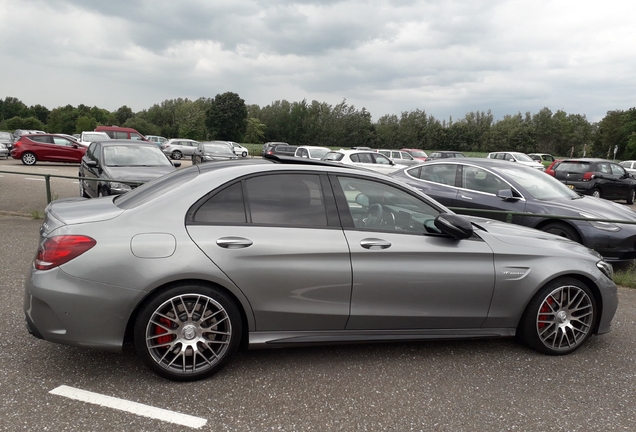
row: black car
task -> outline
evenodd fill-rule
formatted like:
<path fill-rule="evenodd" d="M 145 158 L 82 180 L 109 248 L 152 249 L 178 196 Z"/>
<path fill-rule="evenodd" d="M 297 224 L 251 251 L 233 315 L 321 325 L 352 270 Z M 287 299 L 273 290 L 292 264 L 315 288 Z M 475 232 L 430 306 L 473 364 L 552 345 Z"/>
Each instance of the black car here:
<path fill-rule="evenodd" d="M 462 153 L 457 151 L 436 151 L 429 153 L 429 154 L 426 159 L 426 161 L 438 159 L 449 158 L 462 158 L 466 156 Z"/>
<path fill-rule="evenodd" d="M 579 193 L 609 200 L 626 200 L 627 204 L 633 204 L 636 196 L 636 180 L 621 166 L 617 163 L 603 159 L 581 158 L 583 159 L 566 159 L 553 169 L 555 178 L 563 183 L 571 189 Z"/>
<path fill-rule="evenodd" d="M 267 152 L 268 155 L 289 156 L 295 156 L 295 153 L 298 147 L 299 146 L 285 145 L 278 145 L 271 147 Z"/>
<path fill-rule="evenodd" d="M 281 145 L 289 146 L 289 144 L 285 142 L 268 142 L 263 145 L 261 155 L 263 155 L 268 154 L 268 153 L 273 147 Z"/>
<path fill-rule="evenodd" d="M 226 141 L 211 141 L 209 142 L 202 142 L 198 144 L 197 148 L 192 155 L 192 164 L 194 165 L 206 162 L 223 161 L 238 159 L 238 156 L 231 150 Z"/>
<path fill-rule="evenodd" d="M 132 190 L 138 185 L 172 172 L 182 164 L 178 161 L 172 162 L 167 157 L 154 143 L 128 140 L 111 140 L 91 143 L 81 161 L 79 169 L 80 185 L 80 195 L 87 198 L 119 194 Z"/>
<path fill-rule="evenodd" d="M 431 161 L 390 174 L 423 192 L 446 206 L 453 207 L 459 213 L 509 221 L 515 224 L 531 227 L 576 241 L 602 254 L 606 259 L 615 261 L 636 259 L 636 225 L 584 220 L 553 218 L 552 215 L 577 218 L 618 220 L 636 222 L 636 214 L 627 207 L 603 200 L 578 194 L 550 176 L 538 170 L 507 161 L 483 158 L 463 158 Z M 512 214 L 489 213 L 488 210 L 505 211 Z M 546 216 L 526 216 L 515 213 L 541 214 Z"/>

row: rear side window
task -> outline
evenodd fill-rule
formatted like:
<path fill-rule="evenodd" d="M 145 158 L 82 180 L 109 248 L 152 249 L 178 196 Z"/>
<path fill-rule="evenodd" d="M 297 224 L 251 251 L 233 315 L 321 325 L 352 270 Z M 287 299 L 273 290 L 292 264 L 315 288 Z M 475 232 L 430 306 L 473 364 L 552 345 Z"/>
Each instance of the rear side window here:
<path fill-rule="evenodd" d="M 265 224 L 295 226 L 327 226 L 327 216 L 319 176 L 308 174 L 281 174 L 277 175 L 266 175 L 248 179 L 245 183 L 252 223 L 259 224 Z"/>
<path fill-rule="evenodd" d="M 236 183 L 224 189 L 213 196 L 208 200 L 198 209 L 194 215 L 194 222 L 211 223 L 247 223 L 244 200 L 241 183 Z"/>

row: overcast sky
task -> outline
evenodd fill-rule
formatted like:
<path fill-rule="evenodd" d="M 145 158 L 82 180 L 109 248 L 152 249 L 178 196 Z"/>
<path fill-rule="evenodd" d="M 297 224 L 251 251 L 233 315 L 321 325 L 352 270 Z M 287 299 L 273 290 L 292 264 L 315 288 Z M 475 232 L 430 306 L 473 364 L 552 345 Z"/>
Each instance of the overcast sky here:
<path fill-rule="evenodd" d="M 207 97 L 229 91 L 237 93 L 249 104 L 267 105 L 276 100 L 340 103 L 344 98 L 358 109 L 367 108 L 375 121 L 383 115 L 421 109 L 438 119 L 463 118 L 468 112 L 491 110 L 497 120 L 507 114 L 537 112 L 544 107 L 573 114 L 585 114 L 590 121 L 599 121 L 609 110 L 626 110 L 636 105 L 636 0 L 429 0 L 342 1 L 332 0 L 193 0 L 0 0 L 0 97 L 16 97 L 28 105 L 42 104 L 50 109 L 69 104 L 96 106 L 113 111 L 125 104 L 136 112 L 168 99 Z"/>

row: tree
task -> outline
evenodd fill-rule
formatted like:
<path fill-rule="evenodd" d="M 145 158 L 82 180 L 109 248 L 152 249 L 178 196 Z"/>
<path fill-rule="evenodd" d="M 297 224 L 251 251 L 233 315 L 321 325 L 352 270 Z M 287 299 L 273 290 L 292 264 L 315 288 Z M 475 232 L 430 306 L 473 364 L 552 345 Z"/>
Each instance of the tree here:
<path fill-rule="evenodd" d="M 250 143 L 263 143 L 263 141 L 265 134 L 266 125 L 257 118 L 248 118 L 247 123 L 246 133 L 244 137 L 244 141 Z"/>
<path fill-rule="evenodd" d="M 81 116 L 77 118 L 76 124 L 75 133 L 80 133 L 84 131 L 90 131 L 94 130 L 97 125 L 97 121 L 93 118 L 88 116 Z"/>
<path fill-rule="evenodd" d="M 205 124 L 211 137 L 216 139 L 240 142 L 246 130 L 247 110 L 244 100 L 240 98 L 238 94 L 231 92 L 227 92 L 222 94 L 217 94 L 207 111 Z"/>
<path fill-rule="evenodd" d="M 43 130 L 45 130 L 45 125 L 38 119 L 34 117 L 23 118 L 21 117 L 14 117 L 4 121 L 5 129 L 12 131 L 18 129 Z"/>
<path fill-rule="evenodd" d="M 130 119 L 134 116 L 133 110 L 125 105 L 121 107 L 114 113 L 117 124 L 118 125 L 122 126 Z"/>

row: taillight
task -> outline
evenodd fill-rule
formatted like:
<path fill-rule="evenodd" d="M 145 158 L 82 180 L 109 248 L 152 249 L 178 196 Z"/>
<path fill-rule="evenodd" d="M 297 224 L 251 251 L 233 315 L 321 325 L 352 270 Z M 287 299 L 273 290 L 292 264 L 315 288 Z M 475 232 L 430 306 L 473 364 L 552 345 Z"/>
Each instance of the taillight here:
<path fill-rule="evenodd" d="M 95 246 L 96 242 L 93 238 L 87 236 L 75 235 L 64 235 L 51 237 L 46 239 L 39 248 L 34 263 L 34 267 L 39 270 L 48 270 L 61 265 L 77 257 Z"/>
<path fill-rule="evenodd" d="M 554 170 L 546 170 L 546 172 L 545 170 L 546 174 L 550 175 L 554 177 L 555 175 L 555 174 Z"/>
<path fill-rule="evenodd" d="M 592 172 L 585 172 L 583 175 L 582 180 L 584 181 L 588 181 L 594 178 L 594 173 Z"/>

